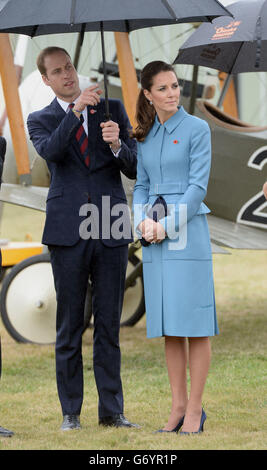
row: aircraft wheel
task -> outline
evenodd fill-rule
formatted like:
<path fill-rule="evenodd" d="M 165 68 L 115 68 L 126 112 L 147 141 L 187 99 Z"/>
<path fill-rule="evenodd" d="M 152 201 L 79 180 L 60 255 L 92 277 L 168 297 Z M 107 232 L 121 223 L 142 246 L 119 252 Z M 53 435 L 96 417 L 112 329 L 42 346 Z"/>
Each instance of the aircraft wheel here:
<path fill-rule="evenodd" d="M 26 343 L 28 342 L 40 344 L 47 344 L 54 343 L 56 338 L 56 296 L 49 253 L 42 254 L 30 257 L 15 265 L 3 280 L 0 301 L 1 314 L 2 320 L 8 332 L 16 341 Z"/>

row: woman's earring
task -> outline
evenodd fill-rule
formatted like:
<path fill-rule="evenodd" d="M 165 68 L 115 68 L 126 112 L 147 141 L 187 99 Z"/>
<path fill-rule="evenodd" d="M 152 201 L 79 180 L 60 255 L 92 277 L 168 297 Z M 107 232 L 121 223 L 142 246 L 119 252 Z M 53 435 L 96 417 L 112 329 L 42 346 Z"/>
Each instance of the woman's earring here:
<path fill-rule="evenodd" d="M 150 103 L 148 104 L 153 105 L 153 102 L 151 101 L 148 102 Z"/>

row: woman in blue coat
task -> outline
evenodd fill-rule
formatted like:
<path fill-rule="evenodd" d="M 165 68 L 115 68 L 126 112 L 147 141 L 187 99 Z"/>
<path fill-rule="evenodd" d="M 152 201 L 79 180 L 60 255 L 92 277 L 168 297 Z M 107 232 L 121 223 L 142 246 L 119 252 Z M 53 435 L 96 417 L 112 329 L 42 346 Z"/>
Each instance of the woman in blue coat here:
<path fill-rule="evenodd" d="M 180 91 L 177 76 L 172 66 L 159 60 L 146 65 L 141 74 L 141 89 L 137 105 L 137 126 L 135 136 L 138 142 L 138 156 L 137 179 L 133 197 L 134 222 L 137 234 L 150 244 L 142 249 L 146 310 L 147 332 L 148 338 L 165 336 L 165 351 L 172 396 L 172 406 L 168 422 L 159 432 L 176 432 L 182 427 L 182 433 L 197 433 L 203 431 L 203 426 L 206 416 L 202 406 L 202 397 L 210 363 L 211 354 L 209 337 L 218 334 L 214 290 L 211 247 L 206 214 L 210 212 L 208 208 L 203 202 L 207 188 L 210 170 L 211 150 L 210 130 L 206 122 L 187 113 L 179 103 Z M 168 213 L 157 222 L 148 217 L 147 212 L 160 195 L 167 203 Z M 191 384 L 189 397 L 187 391 L 187 363 L 189 359 L 189 364 Z"/>

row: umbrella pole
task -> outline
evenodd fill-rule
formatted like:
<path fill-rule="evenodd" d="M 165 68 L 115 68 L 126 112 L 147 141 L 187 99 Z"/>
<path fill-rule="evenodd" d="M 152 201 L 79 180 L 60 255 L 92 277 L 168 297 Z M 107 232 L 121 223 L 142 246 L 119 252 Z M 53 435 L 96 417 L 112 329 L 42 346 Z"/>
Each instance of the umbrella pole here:
<path fill-rule="evenodd" d="M 106 61 L 105 54 L 104 32 L 103 26 L 103 22 L 101 20 L 100 24 L 101 34 L 101 44 L 102 50 L 103 68 L 104 82 L 105 100 L 105 117 L 106 121 L 110 120 L 111 118 L 111 116 L 109 112 L 108 90 L 107 83 Z"/>
<path fill-rule="evenodd" d="M 76 46 L 75 55 L 73 64 L 76 70 L 77 70 L 80 57 L 80 55 L 84 39 L 85 28 L 86 24 L 84 23 L 83 22 L 82 28 L 79 34 Z"/>
<path fill-rule="evenodd" d="M 232 75 L 230 74 L 229 73 L 225 81 L 222 89 L 221 94 L 218 101 L 217 106 L 218 107 L 220 108 L 222 105 L 226 94 L 229 87 L 230 83 L 232 79 Z"/>
<path fill-rule="evenodd" d="M 191 96 L 189 109 L 189 113 L 192 115 L 194 114 L 196 98 L 197 94 L 197 90 L 198 70 L 198 66 L 194 64 L 193 71 L 192 81 Z"/>
<path fill-rule="evenodd" d="M 81 33 L 79 33 L 79 35 L 76 46 L 75 54 L 73 64 L 76 70 L 77 70 L 79 62 L 80 55 L 82 43 L 81 45 Z"/>

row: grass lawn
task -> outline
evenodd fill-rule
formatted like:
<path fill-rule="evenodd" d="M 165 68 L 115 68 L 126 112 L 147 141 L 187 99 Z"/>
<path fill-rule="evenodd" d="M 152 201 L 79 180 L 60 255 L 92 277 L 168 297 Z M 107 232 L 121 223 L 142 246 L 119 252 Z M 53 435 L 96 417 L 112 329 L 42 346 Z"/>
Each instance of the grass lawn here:
<path fill-rule="evenodd" d="M 85 387 L 81 418 L 82 430 L 64 433 L 59 430 L 61 423 L 61 412 L 56 390 L 54 356 L 54 345 L 40 346 L 32 344 L 20 344 L 14 341 L 0 322 L 2 345 L 3 372 L 0 387 L 0 425 L 15 431 L 13 438 L 0 439 L 0 450 L 77 450 L 81 449 L 88 450 L 201 450 L 255 450 L 266 449 L 266 411 L 267 399 L 266 388 L 267 362 L 266 355 L 267 333 L 266 328 L 267 306 L 267 251 L 242 251 L 232 250 L 230 255 L 214 255 L 214 271 L 218 318 L 220 335 L 212 339 L 212 363 L 206 386 L 203 403 L 207 416 L 204 434 L 197 436 L 181 436 L 174 434 L 152 434 L 165 424 L 170 410 L 171 400 L 162 339 L 146 339 L 145 316 L 134 327 L 121 329 L 122 369 L 126 418 L 141 424 L 142 428 L 125 430 L 98 427 L 97 396 L 92 367 L 92 330 L 88 328 L 83 337 L 84 379 Z M 22 229 L 18 227 L 17 209 L 4 210 L 1 238 L 24 240 L 24 234 L 29 232 L 25 215 L 21 215 Z M 42 231 L 43 215 L 35 212 L 35 219 L 31 227 L 34 241 L 39 241 L 39 235 Z M 11 221 L 15 219 L 13 230 L 7 220 Z"/>

